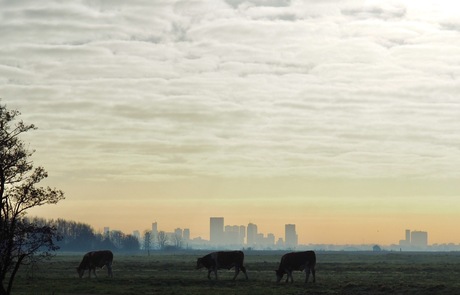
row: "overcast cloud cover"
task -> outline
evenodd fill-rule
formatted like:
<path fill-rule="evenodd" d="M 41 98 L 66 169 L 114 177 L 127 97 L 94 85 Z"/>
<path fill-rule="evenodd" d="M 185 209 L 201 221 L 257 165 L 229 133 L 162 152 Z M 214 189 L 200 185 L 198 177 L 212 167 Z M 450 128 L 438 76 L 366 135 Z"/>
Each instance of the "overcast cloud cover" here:
<path fill-rule="evenodd" d="M 97 179 L 133 179 L 156 180 L 197 176 L 250 177 L 283 176 L 368 178 L 392 177 L 423 178 L 460 178 L 460 5 L 446 1 L 341 1 L 237 0 L 217 1 L 129 0 L 54 1 L 48 0 L 0 0 L 0 103 L 20 110 L 25 121 L 36 124 L 40 129 L 27 137 L 36 152 L 35 161 L 57 176 Z"/>

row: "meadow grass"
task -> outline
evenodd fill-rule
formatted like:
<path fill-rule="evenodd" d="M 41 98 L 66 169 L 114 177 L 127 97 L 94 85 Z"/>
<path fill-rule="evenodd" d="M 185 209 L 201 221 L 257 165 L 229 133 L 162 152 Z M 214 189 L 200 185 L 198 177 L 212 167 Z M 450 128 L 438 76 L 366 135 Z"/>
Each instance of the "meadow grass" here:
<path fill-rule="evenodd" d="M 98 278 L 87 278 L 87 272 L 84 278 L 78 278 L 76 269 L 84 253 L 70 254 L 61 253 L 49 261 L 43 261 L 37 265 L 24 267 L 19 273 L 12 294 L 50 295 L 69 294 L 187 294 L 195 295 L 202 294 L 253 294 L 257 295 L 282 294 L 460 294 L 460 253 L 422 253 L 388 252 L 375 253 L 367 252 L 317 252 L 317 283 L 312 283 L 304 284 L 305 275 L 302 271 L 294 273 L 294 284 L 275 283 L 275 272 L 281 256 L 285 252 L 245 252 L 245 263 L 249 278 L 246 282 L 243 274 L 239 275 L 236 281 L 231 281 L 234 271 L 219 270 L 219 281 L 207 279 L 207 270 L 195 270 L 196 260 L 207 252 L 193 251 L 176 253 L 161 253 L 130 255 L 115 254 L 113 267 L 114 277 L 108 278 L 106 269 L 98 270 Z"/>

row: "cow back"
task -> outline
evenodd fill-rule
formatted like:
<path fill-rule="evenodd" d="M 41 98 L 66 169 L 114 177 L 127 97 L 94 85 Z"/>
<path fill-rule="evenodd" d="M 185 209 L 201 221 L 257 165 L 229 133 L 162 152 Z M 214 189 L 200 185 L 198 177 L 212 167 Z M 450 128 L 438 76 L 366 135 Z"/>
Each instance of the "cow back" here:
<path fill-rule="evenodd" d="M 107 264 L 111 264 L 113 260 L 113 253 L 109 250 L 104 250 L 100 251 L 97 251 L 91 252 L 90 256 L 91 264 L 97 267 L 102 267 Z"/>
<path fill-rule="evenodd" d="M 217 268 L 224 268 L 229 269 L 235 266 L 239 267 L 243 265 L 244 259 L 244 253 L 241 251 L 216 251 L 218 252 L 213 252 L 206 255 L 198 259 L 197 268 L 205 266 L 208 269 L 216 267 Z"/>
<path fill-rule="evenodd" d="M 302 252 L 293 252 L 283 255 L 280 264 L 280 270 L 288 269 L 293 270 L 300 270 L 304 268 L 305 267 L 314 268 L 316 264 L 316 255 L 314 251 L 306 251 Z"/>
<path fill-rule="evenodd" d="M 88 269 L 96 267 L 102 267 L 107 264 L 112 264 L 113 260 L 113 253 L 109 250 L 103 250 L 99 251 L 92 251 L 85 254 L 78 268 L 79 269 L 81 270 Z"/>
<path fill-rule="evenodd" d="M 244 261 L 244 253 L 241 251 L 219 251 L 221 252 L 217 252 L 217 265 L 221 268 L 225 268 L 229 269 L 233 267 L 234 266 L 242 266 Z"/>

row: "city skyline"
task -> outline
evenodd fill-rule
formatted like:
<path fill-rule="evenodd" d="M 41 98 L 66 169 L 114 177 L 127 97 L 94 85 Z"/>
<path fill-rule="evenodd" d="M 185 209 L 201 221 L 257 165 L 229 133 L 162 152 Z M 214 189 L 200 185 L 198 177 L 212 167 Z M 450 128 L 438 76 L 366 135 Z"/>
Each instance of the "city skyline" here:
<path fill-rule="evenodd" d="M 257 225 L 251 222 L 246 225 L 225 225 L 224 217 L 210 217 L 209 244 L 213 246 L 230 245 L 238 245 L 242 246 L 245 245 L 252 248 L 261 248 L 279 246 L 277 247 L 294 248 L 298 245 L 298 236 L 296 232 L 294 224 L 285 224 L 284 240 L 279 235 L 278 240 L 272 232 L 264 233 L 259 231 Z"/>
<path fill-rule="evenodd" d="M 33 166 L 43 166 L 49 176 L 43 184 L 64 191 L 65 199 L 55 205 L 32 208 L 29 215 L 47 218 L 64 218 L 87 223 L 101 231 L 106 224 L 128 233 L 157 219 L 168 232 L 185 224 L 197 235 L 209 237 L 209 216 L 225 216 L 227 224 L 257 223 L 258 231 L 284 238 L 285 224 L 295 224 L 299 243 L 354 244 L 375 243 L 390 244 L 401 239 L 398 234 L 408 228 L 430 232 L 429 243 L 460 243 L 460 181 L 460 125 L 459 120 L 460 66 L 459 59 L 460 45 L 459 2 L 444 0 L 344 0 L 314 1 L 285 0 L 147 1 L 43 1 L 0 1 L 0 103 L 21 112 L 20 120 L 38 127 L 20 138 L 33 153 Z"/>
<path fill-rule="evenodd" d="M 125 234 L 131 234 L 137 237 L 141 240 L 145 231 L 150 231 L 154 237 L 157 236 L 159 231 L 163 231 L 169 238 L 171 244 L 176 236 L 183 238 L 184 246 L 192 248 L 196 247 L 201 248 L 212 247 L 210 248 L 228 247 L 232 248 L 244 247 L 263 250 L 274 249 L 296 249 L 297 247 L 304 248 L 313 245 L 317 247 L 319 245 L 340 246 L 346 247 L 376 245 L 387 247 L 392 250 L 429 250 L 431 246 L 434 249 L 442 245 L 448 248 L 441 248 L 442 251 L 450 249 L 455 249 L 460 248 L 460 243 L 456 244 L 451 242 L 437 243 L 430 243 L 428 231 L 404 229 L 404 239 L 395 240 L 390 243 L 382 243 L 378 241 L 358 244 L 349 243 L 335 244 L 316 242 L 304 243 L 300 243 L 295 224 L 284 224 L 284 232 L 282 236 L 276 236 L 271 232 L 259 232 L 257 224 L 250 222 L 246 225 L 242 224 L 238 225 L 225 224 L 225 217 L 209 217 L 209 233 L 208 237 L 194 234 L 192 228 L 178 227 L 172 230 L 158 229 L 158 222 L 153 222 L 150 229 L 141 230 L 135 229 L 130 233 L 125 232 Z M 110 227 L 106 226 L 103 231 L 106 234 Z M 120 229 L 111 229 L 117 231 Z"/>

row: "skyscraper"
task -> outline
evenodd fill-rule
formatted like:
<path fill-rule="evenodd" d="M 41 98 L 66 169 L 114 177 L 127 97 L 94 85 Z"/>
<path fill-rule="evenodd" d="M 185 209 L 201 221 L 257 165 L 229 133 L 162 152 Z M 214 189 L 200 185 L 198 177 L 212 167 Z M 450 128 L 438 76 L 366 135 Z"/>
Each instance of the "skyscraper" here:
<path fill-rule="evenodd" d="M 224 241 L 224 218 L 222 217 L 211 217 L 210 220 L 210 243 L 216 245 L 222 244 Z"/>
<path fill-rule="evenodd" d="M 187 228 L 183 230 L 183 238 L 185 241 L 189 241 L 190 239 L 190 229 Z"/>
<path fill-rule="evenodd" d="M 243 225 L 241 225 L 239 229 L 239 240 L 240 238 L 239 244 L 243 245 L 244 244 L 244 240 L 246 236 L 246 227 Z"/>
<path fill-rule="evenodd" d="M 257 225 L 252 223 L 249 223 L 247 227 L 247 245 L 250 246 L 254 246 L 256 243 L 257 234 L 258 232 Z"/>
<path fill-rule="evenodd" d="M 411 246 L 419 247 L 423 248 L 428 246 L 428 233 L 423 231 L 412 231 L 411 234 Z"/>
<path fill-rule="evenodd" d="M 285 246 L 288 247 L 296 247 L 298 243 L 298 237 L 296 233 L 295 224 L 286 224 L 285 227 Z"/>
<path fill-rule="evenodd" d="M 157 236 L 158 232 L 158 229 L 157 222 L 153 222 L 155 223 L 152 223 L 152 234 L 153 236 Z"/>

